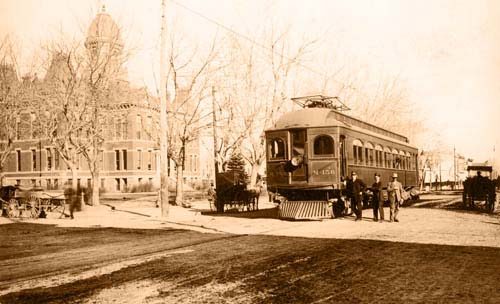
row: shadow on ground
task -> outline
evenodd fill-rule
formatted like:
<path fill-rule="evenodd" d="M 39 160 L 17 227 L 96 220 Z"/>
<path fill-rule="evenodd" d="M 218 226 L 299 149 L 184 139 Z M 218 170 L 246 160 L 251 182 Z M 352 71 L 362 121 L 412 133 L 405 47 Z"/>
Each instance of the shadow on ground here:
<path fill-rule="evenodd" d="M 204 215 L 224 217 L 247 218 L 253 219 L 258 218 L 263 218 L 278 219 L 278 207 L 273 208 L 263 209 L 252 211 L 234 211 L 230 210 L 223 213 L 219 213 L 214 211 L 202 211 L 201 214 Z"/>

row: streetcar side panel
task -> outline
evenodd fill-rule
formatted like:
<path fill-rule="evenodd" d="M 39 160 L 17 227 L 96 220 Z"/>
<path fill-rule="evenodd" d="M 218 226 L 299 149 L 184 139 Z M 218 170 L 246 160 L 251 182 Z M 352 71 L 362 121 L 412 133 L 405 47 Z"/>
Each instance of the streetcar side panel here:
<path fill-rule="evenodd" d="M 347 128 L 342 128 L 340 133 L 346 137 L 347 165 L 349 174 L 353 171 L 357 172 L 358 176 L 370 185 L 374 178 L 374 174 L 377 173 L 381 175 L 381 181 L 384 186 L 390 181 L 393 173 L 397 173 L 400 181 L 406 186 L 416 186 L 418 179 L 416 163 L 417 149 L 400 143 Z"/>

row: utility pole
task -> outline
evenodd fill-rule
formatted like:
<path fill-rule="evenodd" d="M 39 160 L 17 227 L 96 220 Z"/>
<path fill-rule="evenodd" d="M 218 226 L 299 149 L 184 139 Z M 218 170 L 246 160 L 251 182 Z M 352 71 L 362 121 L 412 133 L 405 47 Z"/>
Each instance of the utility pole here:
<path fill-rule="evenodd" d="M 219 172 L 219 161 L 217 149 L 217 128 L 216 124 L 217 120 L 216 113 L 216 103 L 215 96 L 216 91 L 214 86 L 212 86 L 212 119 L 213 117 L 212 123 L 213 133 L 214 165 L 214 188 L 217 189 L 217 176 Z M 215 201 L 216 207 L 217 212 L 224 212 L 224 208 L 217 203 L 217 201 Z"/>
<path fill-rule="evenodd" d="M 440 159 L 439 168 L 439 189 L 442 190 L 442 172 L 441 161 Z M 437 190 L 437 187 L 436 188 Z"/>
<path fill-rule="evenodd" d="M 161 15 L 160 60 L 160 82 L 159 86 L 160 102 L 160 181 L 160 193 L 161 217 L 167 217 L 169 213 L 168 177 L 168 164 L 167 127 L 167 100 L 166 91 L 167 79 L 166 62 L 167 64 L 166 55 L 166 40 L 167 36 L 166 29 L 166 0 L 162 0 L 161 5 Z"/>
<path fill-rule="evenodd" d="M 456 161 L 456 148 L 454 145 L 454 155 L 453 153 L 454 161 L 454 190 L 457 186 L 457 177 L 456 168 L 457 170 Z"/>
<path fill-rule="evenodd" d="M 215 95 L 215 88 L 216 87 L 212 86 L 212 114 L 213 121 L 212 119 L 213 137 L 214 158 L 214 184 L 216 188 L 216 178 L 219 168 L 217 148 L 217 143 L 216 122 L 216 116 Z"/>

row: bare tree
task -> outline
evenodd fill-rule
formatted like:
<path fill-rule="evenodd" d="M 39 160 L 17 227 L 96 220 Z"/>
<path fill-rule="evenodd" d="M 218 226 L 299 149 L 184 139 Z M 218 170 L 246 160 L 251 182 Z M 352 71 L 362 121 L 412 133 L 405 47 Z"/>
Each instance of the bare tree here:
<path fill-rule="evenodd" d="M 185 168 L 186 152 L 189 143 L 198 138 L 200 130 L 208 127 L 210 123 L 207 119 L 211 113 L 202 112 L 203 104 L 210 95 L 210 76 L 214 71 L 213 63 L 217 56 L 217 36 L 215 36 L 205 56 L 200 56 L 197 47 L 191 48 L 193 50 L 189 53 L 184 51 L 180 41 L 172 34 L 170 41 L 170 50 L 168 58 L 169 63 L 168 76 L 173 89 L 174 98 L 173 103 L 169 106 L 168 117 L 168 157 L 174 163 L 176 170 L 176 196 L 175 200 L 177 204 L 183 204 L 184 200 L 183 196 L 184 172 Z"/>
<path fill-rule="evenodd" d="M 2 184 L 5 176 L 4 167 L 7 161 L 12 155 L 15 141 L 20 140 L 29 140 L 36 139 L 42 131 L 40 109 L 40 83 L 36 74 L 34 65 L 29 67 L 29 72 L 20 79 L 18 77 L 19 68 L 16 56 L 19 52 L 9 38 L 5 36 L 0 43 L 0 124 L 2 127 L 0 130 L 0 184 Z"/>
<path fill-rule="evenodd" d="M 0 42 L 0 125 L 2 126 L 0 129 L 0 186 L 3 186 L 5 173 L 3 169 L 13 150 L 14 142 L 18 136 L 17 128 L 21 112 L 21 108 L 18 102 L 22 93 L 22 87 L 19 82 L 17 72 L 18 70 L 16 58 L 12 43 L 8 37 L 4 37 Z"/>
<path fill-rule="evenodd" d="M 234 101 L 232 110 L 235 116 L 239 118 L 239 126 L 238 130 L 243 131 L 241 150 L 242 154 L 251 167 L 250 182 L 251 186 L 255 185 L 258 173 L 265 160 L 265 149 L 264 130 L 273 125 L 280 114 L 285 110 L 285 106 L 288 99 L 289 83 L 295 69 L 299 68 L 305 57 L 316 42 L 314 39 L 305 39 L 302 43 L 291 47 L 289 30 L 275 31 L 274 27 L 269 30 L 264 31 L 262 41 L 265 41 L 265 45 L 258 45 L 232 35 L 231 52 L 234 54 L 230 78 L 239 79 L 240 83 L 234 86 L 238 89 L 232 92 Z M 232 137 L 238 139 L 238 135 Z"/>
<path fill-rule="evenodd" d="M 245 136 L 248 132 L 247 128 L 251 127 L 251 124 L 247 124 L 242 127 L 240 123 L 240 119 L 234 106 L 234 97 L 226 89 L 220 79 L 212 88 L 212 94 L 211 98 L 212 102 L 212 106 L 213 124 L 212 122 L 213 136 L 214 162 L 215 174 L 225 171 L 226 166 L 232 154 L 242 143 Z"/>
<path fill-rule="evenodd" d="M 89 110 L 82 116 L 82 120 L 86 122 L 81 131 L 87 136 L 81 137 L 76 137 L 77 147 L 82 147 L 81 152 L 88 164 L 90 173 L 92 178 L 92 205 L 99 205 L 100 170 L 99 161 L 99 157 L 104 140 L 104 130 L 106 119 L 111 111 L 119 109 L 116 98 L 126 91 L 120 81 L 120 77 L 123 72 L 122 67 L 126 57 L 123 51 L 123 44 L 120 37 L 118 28 L 112 28 L 107 41 L 103 43 L 100 39 L 93 40 L 87 39 L 86 43 L 87 57 L 86 70 L 84 76 L 85 89 L 84 106 Z"/>
<path fill-rule="evenodd" d="M 72 188 L 77 189 L 77 171 L 79 167 L 79 158 L 85 148 L 84 142 L 79 141 L 78 138 L 83 136 L 82 132 L 87 123 L 84 118 L 87 115 L 88 107 L 84 106 L 84 80 L 81 76 L 83 72 L 85 60 L 81 51 L 78 43 L 67 41 L 52 41 L 46 48 L 48 55 L 48 66 L 44 84 L 42 88 L 42 96 L 44 108 L 44 135 L 64 162 L 71 172 Z"/>
<path fill-rule="evenodd" d="M 49 76 L 47 88 L 51 91 L 46 95 L 48 116 L 47 123 L 48 137 L 75 176 L 75 166 L 80 156 L 85 160 L 86 168 L 90 172 L 92 183 L 92 190 L 91 205 L 99 205 L 100 172 L 101 168 L 99 159 L 102 154 L 102 146 L 106 137 L 106 130 L 111 126 L 107 125 L 109 118 L 121 111 L 120 102 L 120 97 L 126 95 L 127 86 L 124 81 L 125 73 L 122 66 L 127 57 L 123 49 L 123 43 L 120 36 L 120 29 L 113 23 L 101 18 L 96 18 L 89 31 L 89 35 L 84 45 L 65 41 L 57 43 L 52 43 L 50 50 L 51 55 L 57 57 L 62 71 Z"/>

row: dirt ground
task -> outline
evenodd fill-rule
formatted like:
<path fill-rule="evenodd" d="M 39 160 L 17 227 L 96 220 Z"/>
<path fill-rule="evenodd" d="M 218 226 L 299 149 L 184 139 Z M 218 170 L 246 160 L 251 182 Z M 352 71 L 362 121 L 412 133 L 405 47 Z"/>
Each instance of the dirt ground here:
<path fill-rule="evenodd" d="M 454 302 L 469 303 L 500 303 L 500 219 L 498 215 L 458 210 L 455 197 L 428 197 L 401 210 L 400 223 L 377 223 L 370 220 L 370 210 L 365 210 L 363 222 L 354 222 L 352 218 L 302 222 L 281 221 L 273 218 L 271 208 L 260 219 L 248 214 L 216 216 L 201 215 L 202 203 L 189 210 L 178 207 L 171 207 L 169 220 L 158 218 L 155 214 L 158 210 L 147 201 L 108 202 L 116 207 L 114 212 L 107 206 L 78 213 L 75 221 L 55 218 L 35 221 L 12 221 L 2 218 L 0 228 L 0 303 L 329 303 L 333 302 L 442 303 Z"/>

